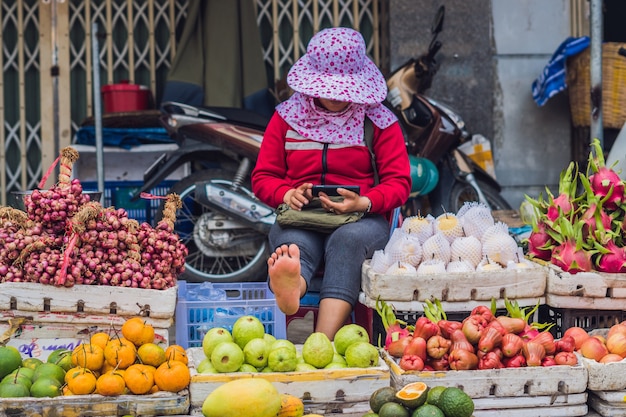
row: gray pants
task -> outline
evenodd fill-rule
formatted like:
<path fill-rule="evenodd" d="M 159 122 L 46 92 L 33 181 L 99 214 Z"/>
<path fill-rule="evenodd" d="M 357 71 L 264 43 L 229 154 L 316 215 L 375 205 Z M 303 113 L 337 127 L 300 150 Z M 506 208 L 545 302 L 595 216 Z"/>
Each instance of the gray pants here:
<path fill-rule="evenodd" d="M 288 245 L 294 243 L 300 248 L 301 264 L 301 274 L 309 285 L 319 269 L 323 266 L 323 277 L 320 293 L 320 299 L 327 298 L 341 299 L 354 306 L 358 299 L 361 283 L 361 270 L 363 261 L 372 257 L 374 251 L 384 248 L 389 238 L 390 230 L 389 222 L 382 215 L 367 215 L 357 222 L 344 225 L 329 234 L 308 230 L 293 228 L 282 228 L 277 222 L 272 226 L 269 236 L 270 247 L 272 250 L 284 244 Z"/>

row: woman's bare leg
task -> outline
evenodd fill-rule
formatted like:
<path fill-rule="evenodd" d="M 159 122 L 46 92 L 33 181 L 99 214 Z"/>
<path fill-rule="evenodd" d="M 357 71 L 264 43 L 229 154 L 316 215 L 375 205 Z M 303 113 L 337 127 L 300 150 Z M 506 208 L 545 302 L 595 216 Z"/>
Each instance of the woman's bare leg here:
<path fill-rule="evenodd" d="M 328 336 L 330 340 L 333 340 L 336 332 L 343 326 L 350 315 L 352 311 L 352 307 L 350 303 L 340 299 L 326 298 L 320 300 L 318 317 L 315 331 L 324 333 Z"/>
<path fill-rule="evenodd" d="M 306 290 L 306 282 L 300 273 L 301 269 L 300 262 L 300 251 L 297 245 L 291 244 L 290 246 L 282 245 L 275 250 L 268 259 L 268 270 L 270 281 L 270 286 L 275 296 L 277 304 L 280 309 L 284 314 L 289 315 L 295 314 L 299 308 L 300 299 L 304 294 Z"/>

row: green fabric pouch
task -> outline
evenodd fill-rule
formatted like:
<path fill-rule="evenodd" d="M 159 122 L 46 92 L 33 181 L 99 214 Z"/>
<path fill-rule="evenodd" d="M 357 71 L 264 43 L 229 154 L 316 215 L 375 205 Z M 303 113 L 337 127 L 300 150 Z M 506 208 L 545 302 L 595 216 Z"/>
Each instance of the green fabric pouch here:
<path fill-rule="evenodd" d="M 328 212 L 321 206 L 321 201 L 315 197 L 308 205 L 303 207 L 300 211 L 292 209 L 285 203 L 281 204 L 276 210 L 277 216 L 276 221 L 283 227 L 287 227 L 300 228 L 318 231 L 331 232 L 340 226 L 358 221 L 363 217 L 364 213 L 358 212 L 344 214 L 340 214 Z"/>

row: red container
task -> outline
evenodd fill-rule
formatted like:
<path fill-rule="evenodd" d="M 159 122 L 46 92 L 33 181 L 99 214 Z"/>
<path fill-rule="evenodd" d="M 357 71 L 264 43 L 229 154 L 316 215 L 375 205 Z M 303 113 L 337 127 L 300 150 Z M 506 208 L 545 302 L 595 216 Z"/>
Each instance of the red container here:
<path fill-rule="evenodd" d="M 144 110 L 148 109 L 150 105 L 150 100 L 151 94 L 149 89 L 145 86 L 125 83 L 105 85 L 101 87 L 101 92 L 104 105 L 104 113 L 129 112 Z"/>

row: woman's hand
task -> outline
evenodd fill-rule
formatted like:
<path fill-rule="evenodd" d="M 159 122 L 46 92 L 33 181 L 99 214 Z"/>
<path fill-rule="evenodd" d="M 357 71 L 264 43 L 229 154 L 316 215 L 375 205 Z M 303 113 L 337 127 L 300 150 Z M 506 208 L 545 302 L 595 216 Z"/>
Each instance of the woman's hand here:
<path fill-rule="evenodd" d="M 326 193 L 320 192 L 319 197 L 323 207 L 329 211 L 339 214 L 358 212 L 366 212 L 370 205 L 370 201 L 368 197 L 361 196 L 355 192 L 342 188 L 337 188 L 337 192 L 343 197 L 343 201 L 339 202 L 332 201 Z"/>
<path fill-rule="evenodd" d="M 313 184 L 311 183 L 304 183 L 298 187 L 289 190 L 285 194 L 283 199 L 284 203 L 288 204 L 292 209 L 299 210 L 305 205 L 309 203 L 309 202 L 312 197 L 311 189 Z"/>

